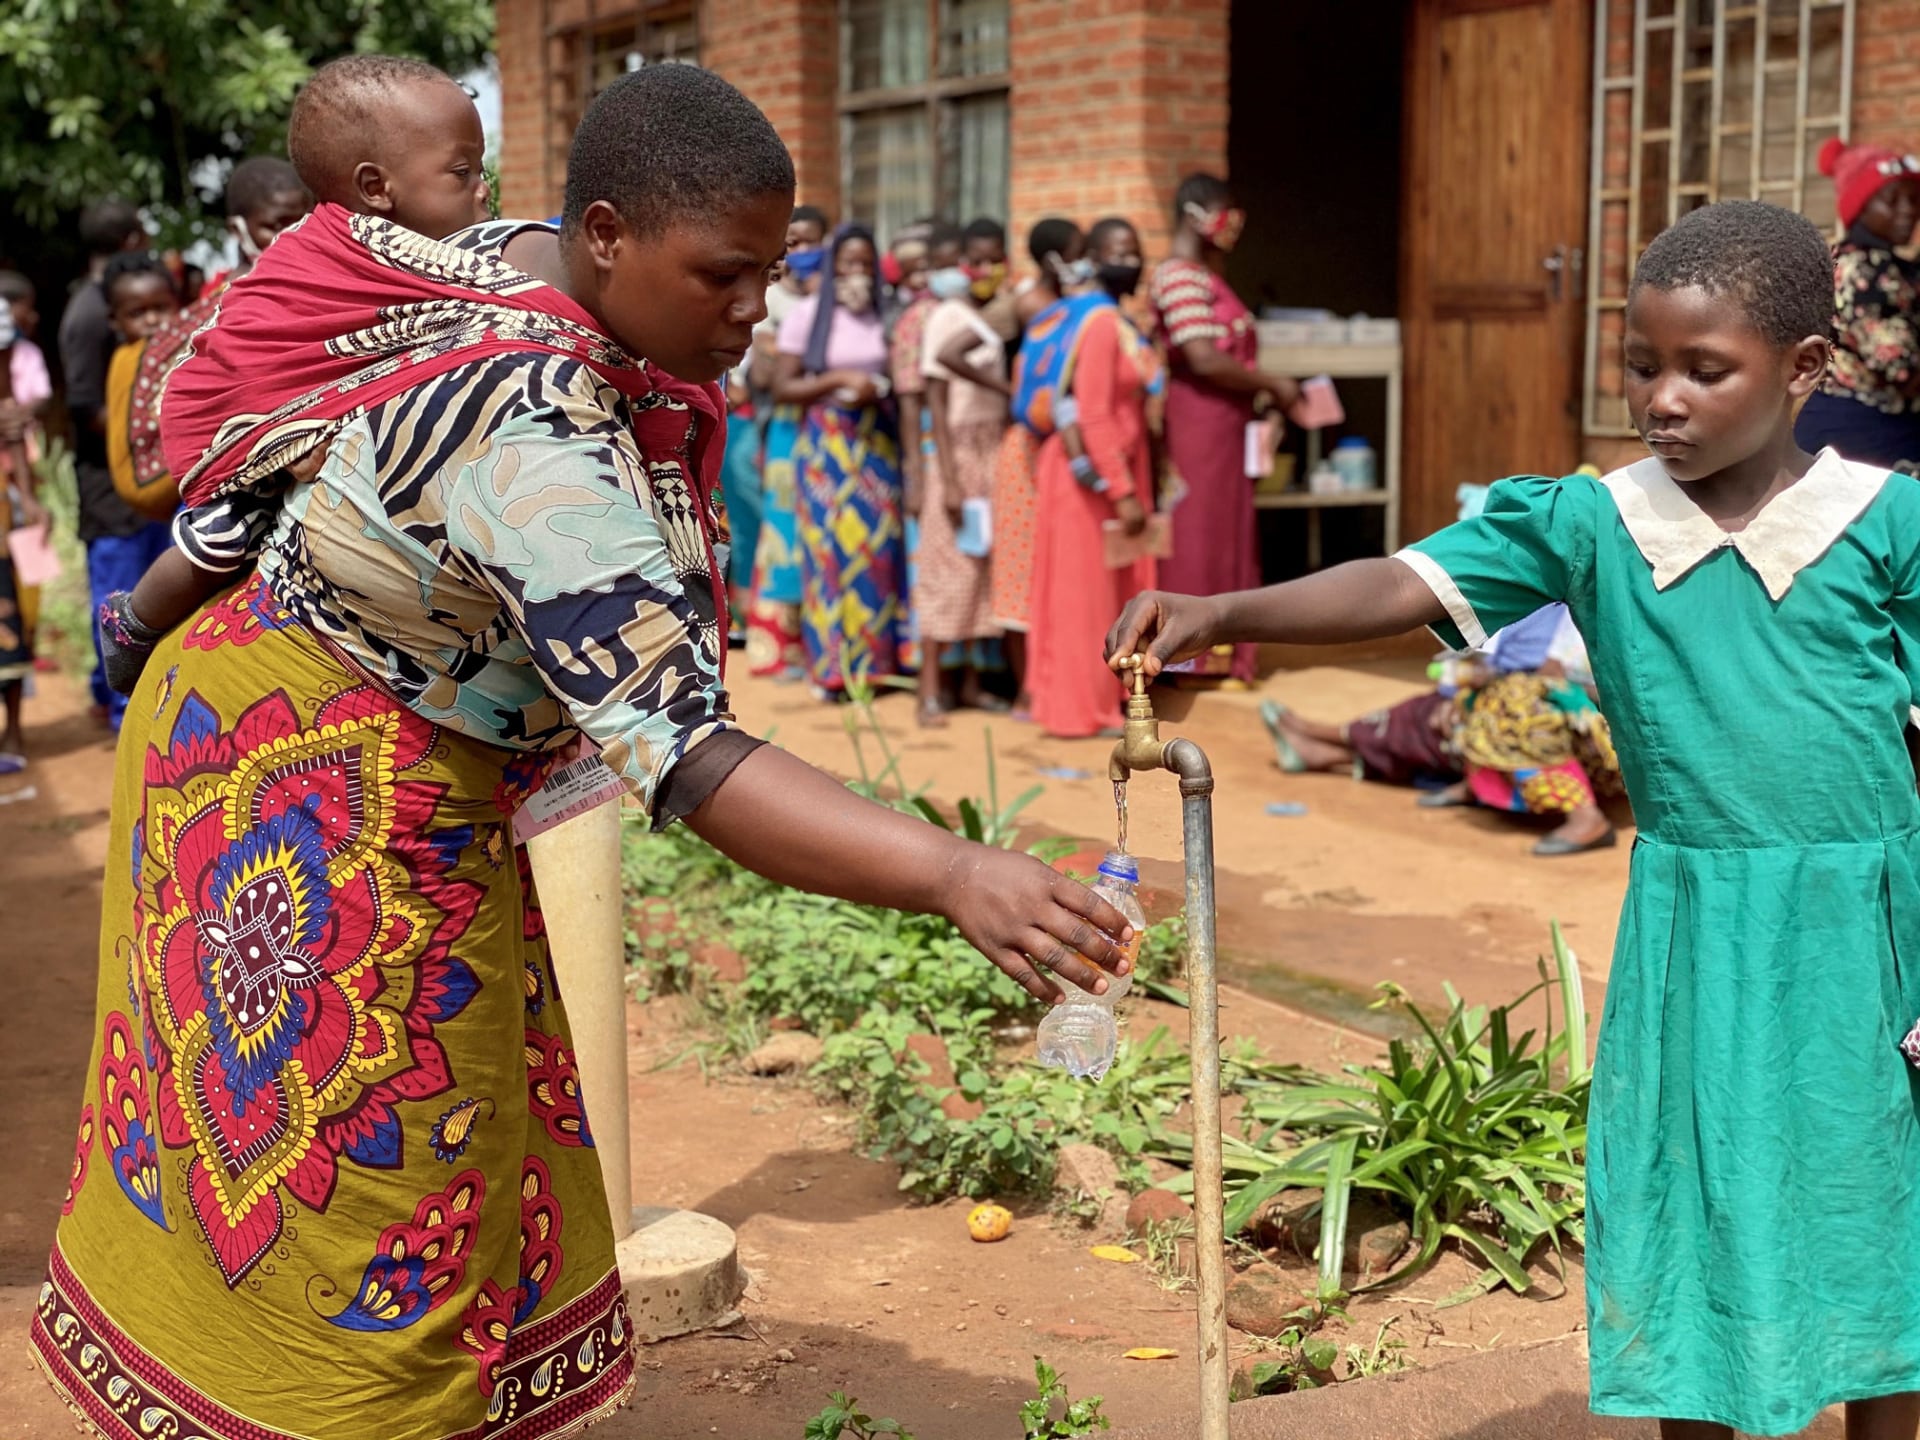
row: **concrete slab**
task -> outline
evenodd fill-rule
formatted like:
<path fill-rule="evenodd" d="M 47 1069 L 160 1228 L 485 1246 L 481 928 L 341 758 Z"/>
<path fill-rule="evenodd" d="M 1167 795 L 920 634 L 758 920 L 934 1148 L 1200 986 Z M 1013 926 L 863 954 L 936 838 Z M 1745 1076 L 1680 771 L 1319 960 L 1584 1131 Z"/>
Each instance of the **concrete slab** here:
<path fill-rule="evenodd" d="M 1329 1389 L 1235 1403 L 1231 1411 L 1231 1440 L 1658 1440 L 1656 1422 L 1593 1417 L 1587 1410 L 1588 1375 L 1584 1345 L 1575 1340 L 1528 1348 L 1482 1353 L 1434 1368 L 1340 1385 Z M 1115 1429 L 1105 1440 L 1198 1440 L 1197 1421 L 1144 1429 Z M 1842 1440 L 1843 1427 L 1837 1411 L 1822 1416 L 1806 1434 L 1809 1440 Z"/>

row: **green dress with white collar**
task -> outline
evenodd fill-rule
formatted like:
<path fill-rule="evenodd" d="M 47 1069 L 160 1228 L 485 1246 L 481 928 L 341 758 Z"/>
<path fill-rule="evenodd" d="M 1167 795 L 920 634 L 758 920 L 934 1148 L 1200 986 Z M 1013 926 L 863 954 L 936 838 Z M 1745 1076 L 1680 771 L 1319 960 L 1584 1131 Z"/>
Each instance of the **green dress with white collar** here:
<path fill-rule="evenodd" d="M 1920 1009 L 1920 805 L 1904 734 L 1920 698 L 1920 483 L 1826 453 L 1737 535 L 1726 535 L 1652 459 L 1603 478 L 1521 478 L 1494 486 L 1484 512 L 1400 553 L 1448 609 L 1441 638 L 1463 648 L 1551 601 L 1565 600 L 1586 641 L 1639 826 L 1597 1051 L 1589 1130 L 1587 1275 L 1592 1407 L 1598 1414 L 1714 1420 L 1760 1436 L 1795 1433 L 1833 1402 L 1920 1389 L 1920 1077 L 1899 1050 Z"/>

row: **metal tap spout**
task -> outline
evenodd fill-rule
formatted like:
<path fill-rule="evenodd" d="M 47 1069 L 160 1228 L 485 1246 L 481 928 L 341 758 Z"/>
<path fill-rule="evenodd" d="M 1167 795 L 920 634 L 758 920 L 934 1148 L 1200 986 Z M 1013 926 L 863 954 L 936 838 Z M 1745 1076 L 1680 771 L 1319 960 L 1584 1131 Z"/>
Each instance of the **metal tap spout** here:
<path fill-rule="evenodd" d="M 1109 764 L 1109 778 L 1116 783 L 1125 783 L 1133 771 L 1168 768 L 1166 757 L 1167 748 L 1160 739 L 1158 723 L 1147 689 L 1147 678 L 1143 669 L 1144 656 L 1131 654 L 1120 661 L 1120 668 L 1130 673 L 1131 693 L 1127 702 L 1123 736 L 1114 746 Z"/>

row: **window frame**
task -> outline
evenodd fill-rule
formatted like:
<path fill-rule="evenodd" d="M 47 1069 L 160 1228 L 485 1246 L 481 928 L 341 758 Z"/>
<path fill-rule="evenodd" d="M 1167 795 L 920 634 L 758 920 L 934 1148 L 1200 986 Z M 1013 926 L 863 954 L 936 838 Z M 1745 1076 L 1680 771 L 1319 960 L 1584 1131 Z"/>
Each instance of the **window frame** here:
<path fill-rule="evenodd" d="M 611 17 L 600 18 L 598 0 L 587 0 L 584 17 L 570 24 L 545 27 L 549 56 L 559 59 L 549 70 L 549 87 L 557 79 L 566 87 L 556 103 L 549 89 L 547 169 L 544 177 L 548 194 L 553 193 L 555 177 L 565 175 L 574 132 L 598 91 L 593 88 L 595 55 L 604 43 L 628 37 L 628 51 L 646 54 L 654 31 L 668 23 L 691 19 L 694 33 L 693 59 L 667 62 L 699 64 L 705 40 L 704 11 L 708 0 L 633 0 L 630 12 Z"/>
<path fill-rule="evenodd" d="M 1857 27 L 1857 0 L 1786 0 L 1781 9 L 1795 20 L 1793 59 L 1769 58 L 1769 25 L 1779 0 L 1663 0 L 1664 14 L 1650 14 L 1650 0 L 1601 0 L 1595 5 L 1585 300 L 1584 369 L 1581 402 L 1583 434 L 1590 437 L 1632 437 L 1635 430 L 1608 417 L 1619 398 L 1602 387 L 1603 366 L 1620 365 L 1619 355 L 1602 355 L 1603 341 L 1625 311 L 1627 284 L 1642 249 L 1645 162 L 1651 146 L 1666 146 L 1665 225 L 1692 208 L 1724 199 L 1758 198 L 1804 212 L 1810 186 L 1829 183 L 1809 165 L 1810 133 L 1850 136 Z M 1837 12 L 1840 18 L 1836 112 L 1809 114 L 1814 15 Z M 1753 40 L 1749 119 L 1729 124 L 1729 22 L 1752 24 Z M 1699 126 L 1686 123 L 1686 87 L 1707 84 L 1705 182 L 1683 180 L 1680 160 L 1689 139 L 1697 140 Z M 1647 125 L 1650 34 L 1668 32 L 1668 113 L 1658 125 Z M 1708 66 L 1685 69 L 1681 31 L 1696 3 L 1712 5 L 1712 53 Z M 1793 74 L 1793 123 L 1776 129 L 1768 124 L 1769 77 L 1789 74 Z M 1722 141 L 1742 138 L 1749 149 L 1749 168 L 1743 188 L 1722 187 Z M 1609 150 L 1609 106 L 1623 95 L 1627 111 L 1625 183 L 1608 185 L 1619 177 L 1618 152 Z M 1631 60 L 1623 71 L 1613 62 L 1609 22 L 1628 5 L 1632 12 Z M 1768 143 L 1791 134 L 1794 147 L 1792 177 L 1768 179 L 1764 173 Z M 1624 264 L 1608 248 L 1610 225 L 1624 207 Z"/>
<path fill-rule="evenodd" d="M 931 195 L 926 212 L 940 213 L 952 188 L 947 141 L 958 101 L 997 94 L 1011 100 L 1011 37 L 1013 0 L 1006 0 L 1009 36 L 1005 69 L 985 74 L 944 77 L 940 74 L 945 0 L 923 0 L 927 13 L 926 80 L 911 84 L 854 90 L 855 0 L 839 0 L 839 67 L 836 98 L 840 135 L 840 179 L 843 204 L 851 211 L 855 190 L 855 131 L 859 118 L 883 111 L 905 112 L 918 108 L 926 112 L 929 148 L 928 171 Z M 1010 183 L 1011 153 L 1006 168 Z M 869 222 L 877 217 L 858 217 Z"/>

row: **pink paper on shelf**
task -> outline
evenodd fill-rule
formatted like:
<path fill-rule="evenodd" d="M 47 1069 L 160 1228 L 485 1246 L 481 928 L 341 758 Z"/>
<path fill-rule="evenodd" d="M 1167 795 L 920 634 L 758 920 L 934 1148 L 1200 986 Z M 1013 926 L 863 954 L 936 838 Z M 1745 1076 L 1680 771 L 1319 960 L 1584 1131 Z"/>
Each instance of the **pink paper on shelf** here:
<path fill-rule="evenodd" d="M 48 528 L 43 525 L 31 525 L 10 531 L 7 538 L 7 547 L 14 566 L 17 584 L 36 587 L 49 584 L 62 573 L 61 563 L 51 543 Z"/>
<path fill-rule="evenodd" d="M 1323 429 L 1343 423 L 1347 417 L 1331 378 L 1321 375 L 1302 382 L 1299 400 L 1287 411 L 1290 420 L 1302 429 Z"/>

